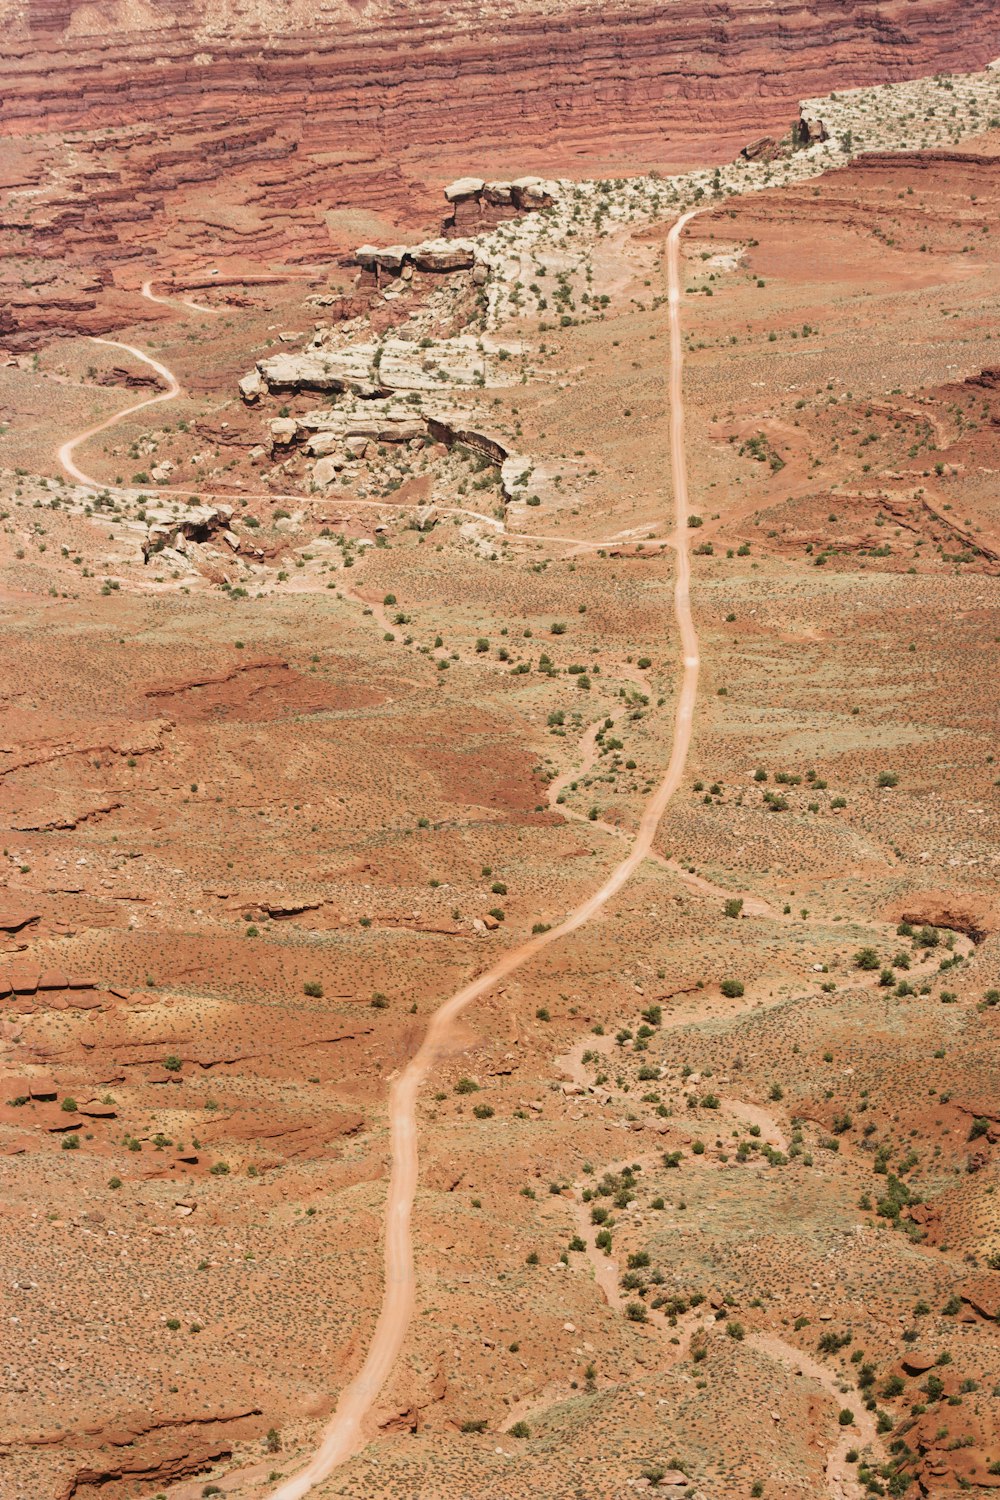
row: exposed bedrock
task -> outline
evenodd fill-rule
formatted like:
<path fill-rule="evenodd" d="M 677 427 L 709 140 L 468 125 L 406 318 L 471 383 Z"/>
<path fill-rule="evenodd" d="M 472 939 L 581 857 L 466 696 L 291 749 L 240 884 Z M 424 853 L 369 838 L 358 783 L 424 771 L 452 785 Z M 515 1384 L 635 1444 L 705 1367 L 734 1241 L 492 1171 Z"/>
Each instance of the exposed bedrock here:
<path fill-rule="evenodd" d="M 251 110 L 260 127 L 300 106 L 303 138 L 325 136 L 328 148 L 378 138 L 387 158 L 422 148 L 459 148 L 465 161 L 475 141 L 501 148 L 557 144 L 603 155 L 610 137 L 634 131 L 656 139 L 718 122 L 736 128 L 770 113 L 783 120 L 791 100 L 838 86 L 983 65 L 998 53 L 1000 24 L 994 0 L 969 0 L 958 9 L 948 0 L 793 0 L 765 6 L 758 0 L 571 8 L 506 14 L 502 31 L 483 32 L 479 7 L 459 4 L 442 17 L 366 6 L 363 21 L 350 6 L 287 7 L 284 28 L 264 33 L 234 8 L 228 25 L 205 0 L 180 0 L 143 9 L 141 30 L 113 30 L 98 8 L 61 0 L 3 0 L 5 54 L 0 120 L 15 128 L 88 127 L 150 119 L 166 127 L 214 106 L 216 121 Z"/>
<path fill-rule="evenodd" d="M 1000 13 L 994 0 L 887 0 L 745 0 L 536 11 L 531 5 L 506 15 L 500 31 L 483 32 L 480 10 L 465 0 L 444 14 L 289 0 L 278 30 L 263 31 L 239 5 L 220 11 L 203 0 L 157 0 L 129 30 L 129 12 L 62 0 L 0 0 L 5 45 L 0 63 L 0 126 L 7 138 L 0 171 L 0 344 L 13 351 L 32 349 L 54 335 L 103 332 L 136 319 L 170 315 L 152 303 L 135 304 L 134 291 L 147 272 L 222 267 L 218 284 L 268 268 L 323 265 L 358 243 L 350 209 L 409 231 L 424 229 L 436 219 L 440 190 L 459 172 L 483 173 L 452 198 L 444 235 L 466 237 L 545 202 L 546 178 L 518 174 L 594 176 L 724 158 L 764 132 L 782 135 L 799 99 L 851 86 L 978 67 L 1000 54 Z"/>

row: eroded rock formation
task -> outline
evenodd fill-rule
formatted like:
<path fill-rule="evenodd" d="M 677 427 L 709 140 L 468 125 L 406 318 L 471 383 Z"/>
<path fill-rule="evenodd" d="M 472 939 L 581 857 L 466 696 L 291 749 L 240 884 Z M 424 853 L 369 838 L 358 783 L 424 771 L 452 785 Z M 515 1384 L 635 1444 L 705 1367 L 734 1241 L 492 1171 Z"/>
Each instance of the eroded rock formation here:
<path fill-rule="evenodd" d="M 441 185 L 472 159 L 516 174 L 530 160 L 538 170 L 596 175 L 733 152 L 755 131 L 782 131 L 798 99 L 836 88 L 982 65 L 1000 52 L 1000 17 L 992 0 L 969 0 L 960 13 L 946 0 L 820 0 L 810 5 L 742 0 L 715 16 L 687 3 L 552 11 L 531 5 L 506 16 L 500 33 L 483 33 L 479 8 L 460 3 L 444 17 L 335 4 L 285 7 L 278 28 L 263 31 L 255 15 L 238 6 L 221 16 L 203 0 L 182 0 L 143 9 L 134 29 L 109 23 L 105 10 L 64 0 L 1 0 L 5 45 L 0 71 L 0 126 L 9 138 L 1 168 L 0 255 L 6 263 L 0 337 L 9 348 L 32 348 L 52 333 L 105 331 L 128 320 L 114 304 L 151 264 L 191 268 L 210 258 L 237 274 L 280 262 L 308 265 L 349 247 L 335 211 L 364 204 L 400 224 L 423 227 L 434 212 Z M 537 197 L 536 186 L 514 177 L 455 195 L 448 234 L 487 226 Z M 159 318 L 164 310 L 147 303 L 140 313 Z"/>

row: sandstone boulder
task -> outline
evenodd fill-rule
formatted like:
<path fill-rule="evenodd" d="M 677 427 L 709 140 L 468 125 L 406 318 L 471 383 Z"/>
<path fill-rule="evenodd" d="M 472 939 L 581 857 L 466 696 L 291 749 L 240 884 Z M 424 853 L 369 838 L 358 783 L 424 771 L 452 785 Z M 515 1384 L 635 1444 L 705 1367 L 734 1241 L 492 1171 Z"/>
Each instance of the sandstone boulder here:
<path fill-rule="evenodd" d="M 5 904 L 0 913 L 0 931 L 11 932 L 17 932 L 22 928 L 37 922 L 41 916 L 38 911 L 25 907 L 20 907 L 13 904 Z"/>
<path fill-rule="evenodd" d="M 417 269 L 432 272 L 447 272 L 473 268 L 476 262 L 476 248 L 470 240 L 438 238 L 413 247 L 408 253 Z"/>
<path fill-rule="evenodd" d="M 255 369 L 242 377 L 238 383 L 240 394 L 244 402 L 248 404 L 255 402 L 266 389 L 264 382 L 259 371 Z"/>
<path fill-rule="evenodd" d="M 314 484 L 325 488 L 335 480 L 338 474 L 343 468 L 343 459 L 327 456 L 319 460 L 314 466 L 312 472 L 312 479 Z"/>
<path fill-rule="evenodd" d="M 962 1302 L 983 1318 L 992 1321 L 1000 1321 L 1000 1275 L 984 1273 L 967 1281 L 958 1287 L 957 1291 Z"/>
<path fill-rule="evenodd" d="M 299 426 L 294 418 L 275 418 L 269 424 L 272 448 L 289 446 L 295 441 Z"/>
<path fill-rule="evenodd" d="M 327 353 L 315 349 L 295 354 L 279 354 L 258 362 L 258 370 L 268 390 L 272 392 L 307 390 L 338 393 L 350 392 L 365 398 L 389 394 L 376 377 L 372 365 L 373 345 L 366 345 Z"/>
<path fill-rule="evenodd" d="M 305 451 L 310 457 L 324 458 L 340 452 L 342 440 L 340 435 L 333 431 L 324 431 L 312 434 L 305 442 Z"/>
<path fill-rule="evenodd" d="M 804 146 L 824 142 L 829 138 L 827 130 L 822 120 L 810 120 L 802 116 L 797 123 L 795 134 L 800 145 Z"/>
<path fill-rule="evenodd" d="M 559 196 L 558 184 L 532 175 L 513 180 L 511 184 L 511 193 L 514 206 L 524 211 L 535 211 L 551 206 Z"/>
<path fill-rule="evenodd" d="M 484 180 L 476 177 L 466 177 L 457 180 L 446 186 L 444 190 L 445 197 L 450 204 L 465 198 L 475 197 L 482 193 L 485 186 Z"/>
<path fill-rule="evenodd" d="M 750 142 L 741 149 L 740 156 L 749 161 L 771 161 L 778 155 L 780 149 L 774 138 L 769 136 L 763 136 Z"/>

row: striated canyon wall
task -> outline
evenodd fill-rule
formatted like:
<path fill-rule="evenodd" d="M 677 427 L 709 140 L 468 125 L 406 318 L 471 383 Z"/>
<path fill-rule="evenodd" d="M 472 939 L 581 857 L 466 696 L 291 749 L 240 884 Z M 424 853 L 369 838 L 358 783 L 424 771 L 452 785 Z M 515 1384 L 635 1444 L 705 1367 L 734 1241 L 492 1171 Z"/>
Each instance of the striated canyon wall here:
<path fill-rule="evenodd" d="M 843 86 L 984 65 L 1000 51 L 1000 13 L 994 0 L 915 0 L 672 0 L 659 4 L 513 6 L 487 31 L 478 5 L 448 5 L 406 13 L 399 7 L 212 4 L 204 0 L 102 5 L 63 0 L 0 0 L 5 35 L 0 122 L 9 131 L 107 127 L 141 120 L 187 123 L 202 115 L 217 123 L 238 114 L 276 123 L 297 115 L 306 137 L 336 149 L 378 147 L 383 159 L 448 157 L 541 150 L 568 166 L 577 153 L 589 159 L 699 131 L 737 133 L 786 117 L 798 98 Z"/>
<path fill-rule="evenodd" d="M 40 333 L 115 326 L 114 287 L 135 287 L 143 274 L 211 263 L 233 273 L 286 263 L 313 264 L 380 232 L 356 221 L 359 208 L 416 231 L 437 219 L 443 183 L 472 170 L 489 176 L 613 174 L 731 157 L 749 135 L 786 130 L 800 98 L 843 87 L 981 66 L 1000 53 L 1000 9 L 995 0 L 672 0 L 601 7 L 529 0 L 490 25 L 469 1 L 424 9 L 339 0 L 103 0 L 0 0 L 5 42 L 0 68 L 0 247 L 0 338 L 11 347 L 30 347 Z"/>

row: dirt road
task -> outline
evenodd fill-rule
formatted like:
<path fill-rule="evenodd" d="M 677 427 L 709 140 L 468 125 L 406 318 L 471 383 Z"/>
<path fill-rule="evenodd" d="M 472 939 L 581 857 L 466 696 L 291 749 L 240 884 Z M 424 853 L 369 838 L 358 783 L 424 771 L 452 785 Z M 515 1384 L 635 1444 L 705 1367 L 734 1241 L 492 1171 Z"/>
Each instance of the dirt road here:
<path fill-rule="evenodd" d="M 173 306 L 182 305 L 196 312 L 212 316 L 219 316 L 220 309 L 203 304 L 182 296 L 167 298 L 156 295 L 152 290 L 152 280 L 147 280 L 142 283 L 141 294 L 146 300 L 165 306 Z"/>
<path fill-rule="evenodd" d="M 388 1104 L 392 1166 L 386 1202 L 384 1238 L 385 1286 L 382 1305 L 369 1350 L 361 1370 L 344 1390 L 318 1449 L 305 1467 L 273 1491 L 271 1500 L 298 1500 L 364 1445 L 363 1425 L 400 1353 L 413 1312 L 415 1288 L 411 1220 L 418 1177 L 416 1102 L 421 1085 L 445 1049 L 454 1022 L 467 1007 L 545 949 L 589 923 L 626 884 L 649 854 L 663 812 L 679 785 L 688 755 L 698 680 L 699 652 L 689 601 L 688 506 L 682 395 L 682 347 L 680 321 L 679 238 L 693 211 L 680 218 L 669 233 L 666 245 L 670 334 L 669 403 L 674 532 L 669 542 L 678 557 L 672 601 L 682 649 L 682 670 L 671 752 L 665 773 L 645 809 L 629 854 L 614 868 L 601 887 L 557 925 L 506 953 L 493 967 L 446 1000 L 433 1014 L 421 1047 L 403 1071 L 392 1080 Z M 170 369 L 136 348 L 116 340 L 95 340 L 129 352 L 161 376 L 166 388 L 133 404 L 65 442 L 58 451 L 59 463 L 75 481 L 90 485 L 95 482 L 77 466 L 72 455 L 78 446 L 136 412 L 179 395 L 180 385 Z M 148 284 L 142 289 L 149 300 L 158 300 Z"/>
<path fill-rule="evenodd" d="M 454 1021 L 472 1003 L 544 950 L 593 920 L 629 880 L 649 853 L 662 814 L 681 780 L 689 748 L 698 681 L 699 651 L 689 600 L 690 566 L 687 545 L 688 504 L 682 395 L 682 347 L 680 321 L 679 238 L 692 213 L 682 216 L 670 231 L 666 246 L 670 332 L 669 388 L 671 469 L 674 497 L 674 541 L 677 560 L 673 605 L 682 648 L 682 676 L 670 758 L 664 775 L 643 814 L 633 846 L 602 886 L 559 924 L 508 952 L 490 969 L 445 1001 L 434 1013 L 419 1051 L 390 1085 L 389 1114 L 392 1165 L 386 1202 L 384 1240 L 385 1286 L 382 1307 L 363 1367 L 343 1392 L 320 1445 L 307 1465 L 272 1492 L 271 1500 L 298 1500 L 364 1445 L 363 1423 L 389 1376 L 402 1347 L 413 1314 L 415 1290 L 411 1218 L 418 1177 L 416 1103 L 420 1087 L 444 1050 Z"/>
<path fill-rule="evenodd" d="M 170 369 L 133 346 L 114 340 L 94 338 L 94 342 L 125 350 L 153 369 L 167 383 L 165 388 L 123 409 L 119 410 L 102 422 L 66 441 L 59 449 L 57 455 L 58 461 L 69 476 L 80 484 L 101 486 L 77 466 L 72 456 L 75 449 L 95 436 L 120 422 L 123 418 L 151 405 L 174 399 L 180 393 L 180 384 Z"/>

